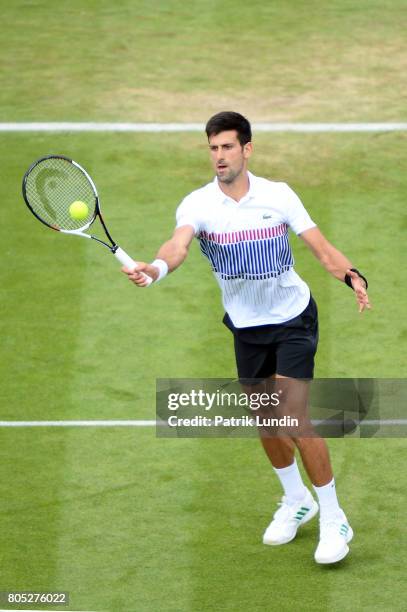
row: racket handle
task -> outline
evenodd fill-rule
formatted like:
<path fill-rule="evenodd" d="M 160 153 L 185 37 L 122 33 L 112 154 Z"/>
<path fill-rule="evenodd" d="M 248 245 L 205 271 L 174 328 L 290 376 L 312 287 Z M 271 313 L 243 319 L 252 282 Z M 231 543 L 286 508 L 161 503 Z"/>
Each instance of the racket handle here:
<path fill-rule="evenodd" d="M 122 249 L 119 246 L 114 253 L 117 259 L 126 267 L 130 269 L 134 269 L 138 264 Z M 149 286 L 154 280 L 149 276 L 142 272 L 139 273 L 145 278 Z"/>

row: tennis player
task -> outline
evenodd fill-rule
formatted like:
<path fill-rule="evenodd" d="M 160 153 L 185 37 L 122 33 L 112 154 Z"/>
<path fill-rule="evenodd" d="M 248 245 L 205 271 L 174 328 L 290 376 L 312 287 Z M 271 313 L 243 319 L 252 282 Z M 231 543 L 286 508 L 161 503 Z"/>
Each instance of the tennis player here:
<path fill-rule="evenodd" d="M 318 339 L 317 307 L 308 286 L 293 269 L 294 262 L 288 238 L 288 228 L 301 238 L 328 272 L 353 289 L 359 312 L 370 308 L 366 280 L 342 253 L 330 244 L 310 217 L 300 200 L 287 184 L 258 177 L 248 171 L 248 163 L 253 151 L 251 125 L 246 118 L 236 112 L 221 112 L 211 118 L 206 126 L 211 161 L 216 175 L 212 182 L 186 196 L 177 209 L 175 230 L 171 239 L 162 245 L 152 263 L 140 263 L 134 271 L 123 268 L 130 281 L 143 288 L 147 285 L 140 272 L 146 273 L 157 282 L 182 264 L 194 237 L 198 238 L 202 252 L 208 259 L 221 289 L 225 312 L 224 323 L 232 331 L 239 379 L 249 391 L 266 383 L 284 385 L 288 403 L 299 396 L 306 402 L 309 383 L 313 376 L 314 362 Z M 293 540 L 299 528 L 320 512 L 320 539 L 314 555 L 317 563 L 328 564 L 338 562 L 348 554 L 353 531 L 338 500 L 326 441 L 314 434 L 297 435 L 289 436 L 261 435 L 261 442 L 283 489 L 282 500 L 263 536 L 263 543 L 270 545 L 281 545 Z M 318 501 L 303 481 L 294 456 L 297 448 Z"/>

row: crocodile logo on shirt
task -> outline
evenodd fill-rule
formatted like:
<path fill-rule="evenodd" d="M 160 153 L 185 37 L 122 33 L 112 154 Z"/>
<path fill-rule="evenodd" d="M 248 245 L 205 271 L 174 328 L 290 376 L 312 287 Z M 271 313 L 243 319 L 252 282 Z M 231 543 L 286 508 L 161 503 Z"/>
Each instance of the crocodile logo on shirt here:
<path fill-rule="evenodd" d="M 268 219 L 272 218 L 272 215 L 264 214 L 263 215 L 263 219 Z"/>

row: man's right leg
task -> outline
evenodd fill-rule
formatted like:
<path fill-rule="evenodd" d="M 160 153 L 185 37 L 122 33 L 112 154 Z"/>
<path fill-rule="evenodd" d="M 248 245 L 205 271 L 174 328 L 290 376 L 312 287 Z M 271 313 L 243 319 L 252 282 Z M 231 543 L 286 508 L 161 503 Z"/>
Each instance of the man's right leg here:
<path fill-rule="evenodd" d="M 278 545 L 287 543 L 295 538 L 298 528 L 313 518 L 318 513 L 318 505 L 308 488 L 304 485 L 295 457 L 295 446 L 291 438 L 275 437 L 267 437 L 263 433 L 260 437 L 263 447 L 284 490 L 284 495 L 280 504 L 263 536 L 263 544 Z"/>
<path fill-rule="evenodd" d="M 264 450 L 283 488 L 286 498 L 291 501 L 295 501 L 301 498 L 304 494 L 305 486 L 300 475 L 295 458 L 295 452 L 296 446 L 291 438 L 287 436 L 278 435 L 278 428 L 263 427 L 259 427 L 260 440 Z M 274 389 L 274 376 L 255 384 L 249 385 L 242 385 L 244 391 L 249 398 L 252 394 L 273 393 Z M 262 416 L 266 418 L 272 416 L 271 410 L 268 408 Z"/>
<path fill-rule="evenodd" d="M 288 406 L 281 402 L 282 414 L 291 414 L 291 406 L 295 415 L 303 418 L 304 424 L 297 435 L 293 432 L 293 438 L 285 437 L 278 431 L 271 431 L 266 427 L 260 430 L 262 445 L 285 491 L 282 506 L 264 534 L 263 541 L 267 544 L 283 544 L 293 539 L 300 524 L 306 522 L 316 514 L 318 506 L 302 482 L 294 457 L 295 447 L 299 449 L 303 464 L 318 496 L 321 507 L 321 537 L 314 559 L 319 563 L 333 563 L 342 559 L 349 551 L 348 543 L 352 538 L 353 532 L 338 502 L 326 441 L 316 435 L 308 416 L 308 384 L 301 380 L 291 379 L 277 376 L 281 400 L 285 395 Z M 301 490 L 306 491 L 301 500 Z"/>
<path fill-rule="evenodd" d="M 291 438 L 278 432 L 278 428 L 265 426 L 259 426 L 260 439 L 265 452 L 272 465 L 274 471 L 277 476 L 284 491 L 284 495 L 278 509 L 263 536 L 263 543 L 270 545 L 278 545 L 290 542 L 295 536 L 299 527 L 314 517 L 318 511 L 318 506 L 311 493 L 304 484 L 295 457 L 296 446 Z M 253 394 L 266 393 L 270 396 L 273 391 L 269 379 L 254 385 L 243 385 L 244 391 L 249 397 Z M 265 419 L 275 416 L 271 407 L 261 411 L 261 417 Z"/>
<path fill-rule="evenodd" d="M 281 469 L 290 466 L 294 462 L 295 454 L 295 445 L 292 439 L 274 436 L 272 437 L 266 437 L 266 435 L 260 435 L 261 442 L 264 450 L 267 456 L 274 468 Z"/>

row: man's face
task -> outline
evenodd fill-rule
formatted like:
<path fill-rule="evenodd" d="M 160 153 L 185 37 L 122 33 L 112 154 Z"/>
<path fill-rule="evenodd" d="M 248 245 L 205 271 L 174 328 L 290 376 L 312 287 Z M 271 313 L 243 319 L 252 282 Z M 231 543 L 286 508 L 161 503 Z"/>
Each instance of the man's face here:
<path fill-rule="evenodd" d="M 238 139 L 236 130 L 232 130 L 222 132 L 216 135 L 210 136 L 209 141 L 209 145 L 211 160 L 219 182 L 230 184 L 247 169 L 247 162 L 252 152 L 252 144 L 248 143 L 242 147 Z"/>

